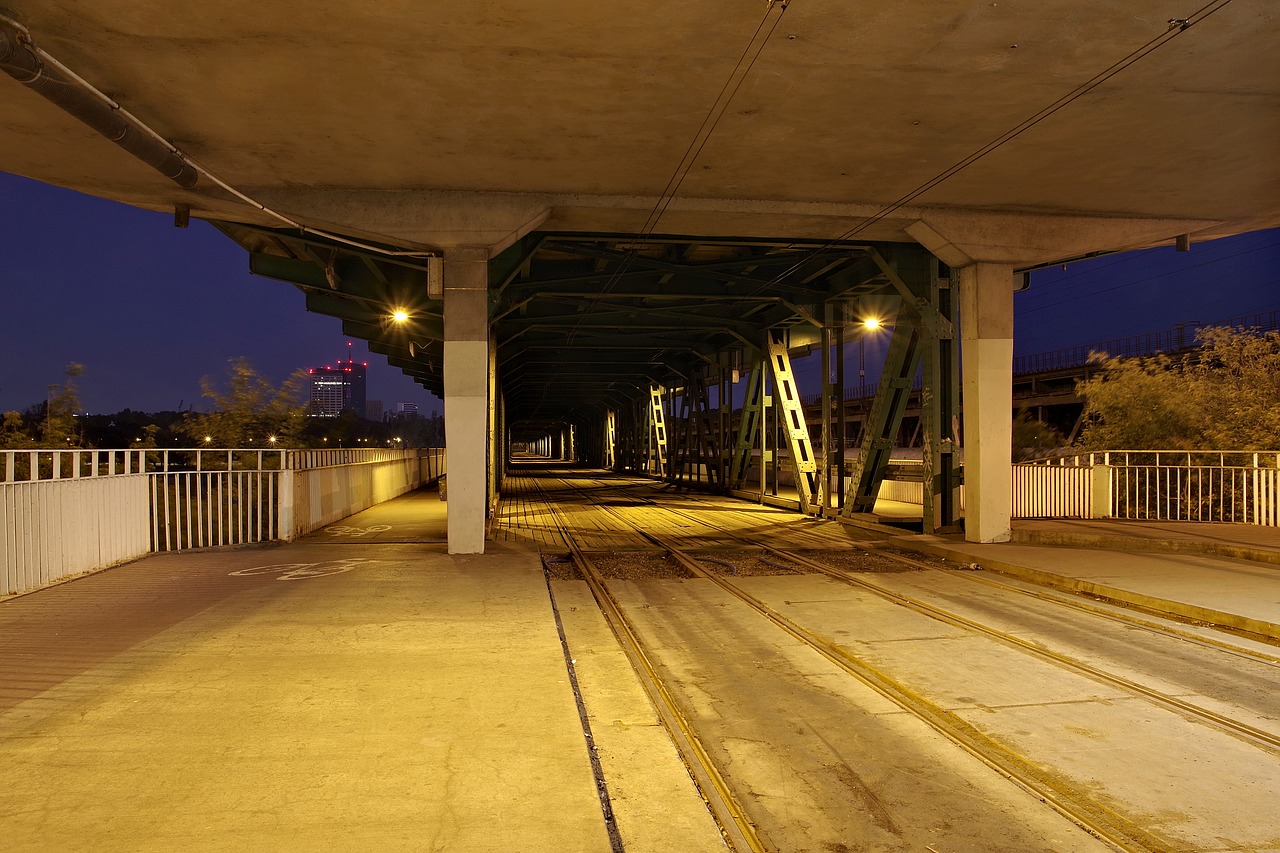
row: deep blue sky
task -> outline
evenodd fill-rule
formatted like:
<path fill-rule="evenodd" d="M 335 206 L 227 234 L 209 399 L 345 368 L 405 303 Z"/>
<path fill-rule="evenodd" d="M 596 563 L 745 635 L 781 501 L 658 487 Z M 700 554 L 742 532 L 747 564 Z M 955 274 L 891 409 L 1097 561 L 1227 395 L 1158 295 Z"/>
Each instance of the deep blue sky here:
<path fill-rule="evenodd" d="M 188 230 L 174 228 L 171 215 L 149 212 L 0 172 L 0 402 L 0 411 L 24 408 L 45 398 L 48 384 L 63 381 L 65 364 L 78 361 L 85 366 L 80 395 L 83 408 L 94 414 L 129 409 L 148 411 L 177 409 L 180 404 L 204 408 L 199 381 L 205 375 L 225 379 L 228 358 L 243 356 L 278 383 L 297 369 L 331 363 L 345 356 L 348 340 L 336 318 L 307 313 L 301 292 L 286 283 L 249 275 L 247 252 L 207 224 L 193 220 Z M 438 400 L 356 339 L 352 341 L 356 360 L 369 362 L 367 398 L 383 400 L 388 410 L 394 402 L 415 401 L 424 413 L 443 408 Z"/>
<path fill-rule="evenodd" d="M 47 385 L 62 381 L 67 362 L 84 363 L 81 403 L 90 412 L 175 409 L 181 404 L 202 407 L 199 384 L 201 376 L 225 377 L 228 357 L 244 356 L 272 379 L 280 382 L 296 369 L 331 362 L 343 356 L 347 343 L 337 319 L 306 313 L 301 293 L 287 284 L 249 275 L 245 251 L 204 223 L 193 221 L 189 230 L 174 229 L 171 216 L 139 210 L 0 172 L 0 293 L 0 410 L 22 409 L 45 398 Z M 1032 289 L 1015 295 L 1017 354 L 1033 353 L 1168 328 L 1179 322 L 1213 321 L 1280 308 L 1280 229 L 1276 229 L 1195 245 L 1189 253 L 1176 253 L 1172 247 L 1116 255 L 1035 273 Z M 356 359 L 369 361 L 369 399 L 417 402 L 425 412 L 441 410 L 440 401 L 355 340 Z M 847 382 L 857 383 L 857 347 L 850 347 Z M 875 345 L 868 347 L 868 378 L 875 376 Z"/>

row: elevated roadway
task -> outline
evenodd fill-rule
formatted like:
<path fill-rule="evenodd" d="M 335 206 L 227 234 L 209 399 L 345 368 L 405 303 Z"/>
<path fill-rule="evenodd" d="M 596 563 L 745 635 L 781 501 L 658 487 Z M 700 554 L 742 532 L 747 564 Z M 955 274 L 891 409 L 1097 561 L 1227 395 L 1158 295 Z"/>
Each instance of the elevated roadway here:
<path fill-rule="evenodd" d="M 762 359 L 769 334 L 791 349 L 821 343 L 878 302 L 901 307 L 902 373 L 918 369 L 941 402 L 928 431 L 944 527 L 953 423 L 959 401 L 958 344 L 962 339 L 970 537 L 981 542 L 1008 538 L 1008 427 L 1014 271 L 1100 252 L 1196 241 L 1280 224 L 1278 19 L 1263 0 L 1217 0 L 1198 7 L 1159 2 L 838 3 L 827 0 L 659 5 L 571 2 L 547 9 L 502 2 L 471 10 L 290 4 L 236 0 L 187 8 L 146 0 L 31 0 L 0 22 L 0 167 L 20 174 L 155 210 L 210 220 L 249 251 L 252 269 L 303 288 L 311 310 L 330 314 L 443 399 L 450 428 L 451 549 L 479 552 L 508 437 L 574 425 L 592 462 L 608 456 L 606 423 L 644 405 L 651 389 L 722 383 L 724 374 Z M 894 426 L 894 378 L 885 387 L 878 436 Z M 877 470 L 869 463 L 858 496 L 871 493 Z"/>

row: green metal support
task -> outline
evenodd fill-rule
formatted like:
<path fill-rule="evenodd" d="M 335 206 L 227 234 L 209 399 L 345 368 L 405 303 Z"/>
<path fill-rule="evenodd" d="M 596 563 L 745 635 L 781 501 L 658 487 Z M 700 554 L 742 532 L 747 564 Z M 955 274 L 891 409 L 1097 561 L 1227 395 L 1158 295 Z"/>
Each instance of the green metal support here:
<path fill-rule="evenodd" d="M 763 374 L 762 365 L 758 361 L 753 364 L 748 380 L 746 394 L 743 404 L 736 445 L 728 479 L 732 489 L 738 490 L 744 487 L 749 469 L 753 449 L 759 438 L 763 413 Z"/>
<path fill-rule="evenodd" d="M 886 474 L 890 457 L 906 408 L 914 378 L 920 366 L 922 343 L 922 331 L 918 319 L 901 310 L 897 316 L 877 395 L 867 420 L 859 457 L 855 462 L 843 511 L 844 516 L 873 512 L 878 493 Z"/>
<path fill-rule="evenodd" d="M 610 469 L 616 469 L 617 461 L 616 447 L 617 435 L 616 412 L 611 409 L 606 412 L 605 433 L 605 441 L 603 455 L 603 467 Z"/>
<path fill-rule="evenodd" d="M 786 339 L 786 333 L 770 330 L 767 337 L 770 368 L 778 407 L 778 415 L 783 421 L 782 428 L 788 440 L 794 482 L 799 495 L 801 510 L 806 513 L 818 492 L 817 465 L 802 408 L 802 404 L 791 366 Z"/>
<path fill-rule="evenodd" d="M 881 253 L 873 253 L 873 258 L 894 288 L 900 300 L 891 341 L 874 403 L 867 420 L 859 457 L 854 466 L 842 514 L 871 513 L 888 468 L 890 457 L 907 405 L 915 377 L 920 368 L 923 353 L 932 342 L 953 336 L 952 323 L 938 310 L 937 301 L 940 296 L 936 278 L 936 261 L 923 247 L 903 245 Z M 926 481 L 926 492 L 934 487 Z"/>
<path fill-rule="evenodd" d="M 648 412 L 648 425 L 649 456 L 646 467 L 652 473 L 659 477 L 665 477 L 667 470 L 667 441 L 663 402 L 663 386 L 653 385 L 650 389 L 650 402 Z"/>
<path fill-rule="evenodd" d="M 959 403 L 959 369 L 954 328 L 957 287 L 953 273 L 940 263 L 930 289 L 930 301 L 943 321 L 928 331 L 923 357 L 923 384 L 921 401 L 923 433 L 923 533 L 959 532 L 959 498 L 960 472 L 956 456 Z"/>

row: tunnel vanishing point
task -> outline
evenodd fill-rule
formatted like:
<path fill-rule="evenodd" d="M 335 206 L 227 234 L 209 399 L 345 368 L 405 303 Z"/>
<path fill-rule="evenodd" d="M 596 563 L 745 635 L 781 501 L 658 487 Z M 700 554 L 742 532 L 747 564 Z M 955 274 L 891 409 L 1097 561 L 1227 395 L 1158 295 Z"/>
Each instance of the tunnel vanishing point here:
<path fill-rule="evenodd" d="M 564 434 L 580 462 L 669 475 L 679 471 L 723 491 L 745 476 L 759 432 L 774 417 L 802 507 L 855 514 L 873 502 L 913 380 L 924 376 L 925 529 L 956 525 L 955 488 L 965 479 L 967 539 L 989 543 L 1009 538 L 1013 294 L 1035 268 L 1114 251 L 1208 239 L 1280 225 L 1280 18 L 1265 0 L 1106 3 L 1093 0 L 1026 2 L 837 3 L 830 0 L 625 4 L 604 0 L 442 6 L 229 0 L 191 5 L 133 0 L 32 0 L 0 12 L 0 169 L 216 227 L 247 250 L 251 271 L 298 286 L 309 310 L 341 318 L 343 328 L 443 399 L 449 432 L 449 551 L 479 553 L 509 444 Z M 815 443 L 798 404 L 790 356 L 843 346 L 847 325 L 869 315 L 895 317 L 881 386 L 843 500 L 832 500 L 829 414 Z M 748 379 L 742 416 L 732 429 L 720 404 L 737 378 Z M 684 416 L 668 436 L 661 414 L 678 399 Z"/>

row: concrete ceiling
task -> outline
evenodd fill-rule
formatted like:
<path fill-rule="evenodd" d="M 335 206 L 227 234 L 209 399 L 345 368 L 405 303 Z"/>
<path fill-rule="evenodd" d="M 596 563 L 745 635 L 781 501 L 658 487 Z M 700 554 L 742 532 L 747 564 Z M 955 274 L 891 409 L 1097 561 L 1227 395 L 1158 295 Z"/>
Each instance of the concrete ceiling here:
<path fill-rule="evenodd" d="M 34 42 L 226 182 L 309 225 L 420 249 L 472 242 L 500 247 L 532 230 L 626 233 L 640 229 L 768 8 L 764 1 L 624 4 L 609 0 L 441 5 L 406 2 L 231 0 L 182 4 L 139 0 L 29 0 L 9 15 L 28 28 Z M 656 228 L 655 233 L 825 239 L 839 236 L 1157 37 L 1196 5 L 1152 0 L 1016 0 L 920 3 L 795 0 L 765 20 L 778 25 Z M 1273 0 L 1234 0 L 1038 125 L 858 235 L 866 240 L 919 240 L 953 265 L 971 259 L 1031 263 L 1167 241 L 1184 232 L 1206 237 L 1280 225 L 1280 16 Z M 156 210 L 189 203 L 197 216 L 258 225 L 280 225 L 204 180 L 184 191 L 8 76 L 0 76 L 0 169 Z"/>

